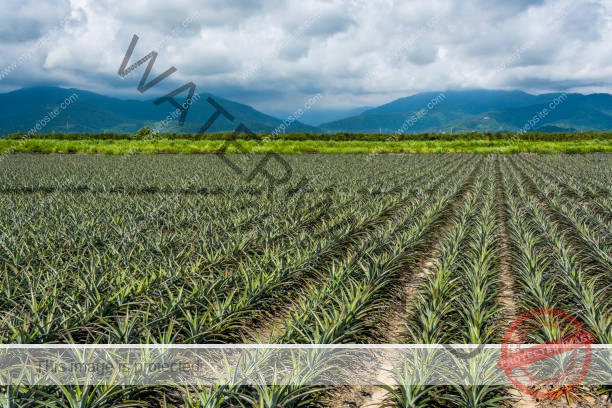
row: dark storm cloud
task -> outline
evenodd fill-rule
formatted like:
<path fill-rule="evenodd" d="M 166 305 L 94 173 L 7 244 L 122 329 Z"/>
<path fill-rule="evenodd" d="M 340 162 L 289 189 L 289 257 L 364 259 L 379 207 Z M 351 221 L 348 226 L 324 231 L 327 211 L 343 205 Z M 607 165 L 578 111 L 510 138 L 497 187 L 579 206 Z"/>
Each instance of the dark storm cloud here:
<path fill-rule="evenodd" d="M 3 23 L 0 27 L 0 37 L 3 41 L 1 42 L 14 43 L 26 42 L 40 38 L 44 31 L 39 21 L 32 19 L 24 19 L 19 21 L 14 20 Z"/>

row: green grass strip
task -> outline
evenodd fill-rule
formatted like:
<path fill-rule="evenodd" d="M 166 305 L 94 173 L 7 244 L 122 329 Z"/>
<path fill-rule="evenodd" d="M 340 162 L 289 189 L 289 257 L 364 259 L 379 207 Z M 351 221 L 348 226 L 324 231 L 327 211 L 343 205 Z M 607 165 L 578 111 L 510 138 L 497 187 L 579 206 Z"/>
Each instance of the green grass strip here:
<path fill-rule="evenodd" d="M 238 141 L 242 147 L 255 154 L 263 154 L 271 152 L 282 154 L 317 153 L 338 154 L 405 153 L 446 153 L 465 152 L 486 154 L 493 153 L 507 154 L 514 153 L 568 153 L 573 154 L 599 152 L 612 152 L 612 140 L 601 140 L 594 140 L 559 142 L 537 141 L 524 141 L 510 142 L 503 140 L 410 141 L 390 142 L 362 141 L 290 141 L 278 140 L 266 142 L 246 141 Z M 58 140 L 52 139 L 0 140 L 0 153 L 26 152 L 35 153 L 70 153 L 105 154 L 116 155 L 130 153 L 148 154 L 161 153 L 180 153 L 184 154 L 207 153 L 214 153 L 223 145 L 223 141 L 210 140 L 197 141 L 180 139 L 147 141 L 129 140 Z M 232 143 L 227 150 L 228 153 L 239 153 L 238 147 Z"/>

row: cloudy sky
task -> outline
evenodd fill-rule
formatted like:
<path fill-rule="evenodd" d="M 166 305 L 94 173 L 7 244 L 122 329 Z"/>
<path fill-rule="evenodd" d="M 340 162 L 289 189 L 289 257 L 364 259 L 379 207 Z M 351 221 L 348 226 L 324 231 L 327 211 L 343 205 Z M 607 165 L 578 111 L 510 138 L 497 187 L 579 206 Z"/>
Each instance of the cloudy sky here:
<path fill-rule="evenodd" d="M 190 81 L 197 85 L 197 92 L 210 92 L 251 105 L 268 112 L 297 109 L 309 98 L 320 93 L 319 108 L 332 109 L 376 105 L 421 91 L 469 88 L 516 89 L 537 93 L 551 91 L 612 92 L 612 1 L 536 0 L 438 0 L 416 1 L 372 0 L 204 0 L 2 0 L 3 10 L 0 20 L 0 72 L 15 62 L 16 67 L 0 81 L 0 92 L 40 85 L 74 87 L 124 98 L 149 99 Z M 134 33 L 140 37 L 130 65 L 162 43 L 152 73 L 153 78 L 173 65 L 178 71 L 147 93 L 141 94 L 135 89 L 144 71 L 144 65 L 123 80 L 116 74 Z M 46 34 L 48 39 L 36 49 L 36 42 Z M 30 57 L 18 59 L 30 49 Z"/>

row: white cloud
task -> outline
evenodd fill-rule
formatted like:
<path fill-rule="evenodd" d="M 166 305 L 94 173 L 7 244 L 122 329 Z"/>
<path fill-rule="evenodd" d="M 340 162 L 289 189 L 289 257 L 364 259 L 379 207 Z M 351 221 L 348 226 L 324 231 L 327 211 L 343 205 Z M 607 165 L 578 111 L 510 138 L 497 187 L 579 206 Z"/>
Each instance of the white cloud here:
<path fill-rule="evenodd" d="M 157 43 L 177 27 L 182 28 L 159 53 L 152 75 L 157 75 L 173 65 L 179 70 L 150 94 L 170 89 L 189 81 L 196 82 L 199 92 L 209 91 L 265 109 L 299 107 L 311 94 L 322 93 L 321 107 L 343 107 L 378 104 L 421 91 L 464 88 L 520 89 L 533 92 L 587 90 L 612 92 L 612 58 L 607 41 L 612 35 L 612 6 L 609 1 L 550 0 L 488 1 L 431 0 L 424 2 L 345 0 L 322 1 L 316 0 L 174 0 L 65 0 L 52 4 L 42 0 L 5 0 L 8 4 L 0 19 L 0 71 L 11 64 L 48 29 L 54 27 L 67 15 L 74 17 L 70 25 L 37 52 L 36 56 L 0 81 L 0 91 L 39 84 L 68 86 L 133 98 L 154 97 L 135 91 L 144 66 L 123 81 L 116 74 L 133 34 L 140 36 L 132 62 L 147 54 Z M 551 32 L 540 38 L 514 62 L 491 78 L 491 73 L 526 41 L 539 33 L 562 11 L 567 15 Z M 301 26 L 304 31 L 246 79 L 241 78 L 244 72 L 275 50 L 284 39 Z M 416 31 L 423 28 L 427 31 L 390 61 L 384 61 Z M 184 21 L 195 13 L 200 16 L 184 27 Z M 369 78 L 363 77 L 375 66 L 378 72 Z M 306 27 L 305 22 L 315 15 L 320 16 Z M 437 15 L 435 24 L 427 23 Z"/>

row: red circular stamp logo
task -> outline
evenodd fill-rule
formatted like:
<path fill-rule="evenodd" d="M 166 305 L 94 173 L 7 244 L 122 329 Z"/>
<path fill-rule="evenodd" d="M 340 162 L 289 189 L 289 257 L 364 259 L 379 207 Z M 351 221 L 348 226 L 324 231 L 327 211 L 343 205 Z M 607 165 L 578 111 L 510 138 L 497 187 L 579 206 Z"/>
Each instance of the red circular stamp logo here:
<path fill-rule="evenodd" d="M 521 315 L 510 325 L 503 338 L 501 348 L 501 354 L 498 365 L 504 372 L 517 389 L 536 398 L 545 399 L 555 399 L 568 393 L 582 382 L 588 373 L 592 356 L 591 345 L 597 337 L 592 333 L 584 329 L 582 325 L 576 318 L 565 312 L 557 309 L 537 309 Z M 530 341 L 538 333 L 557 339 L 540 344 L 529 345 Z"/>

